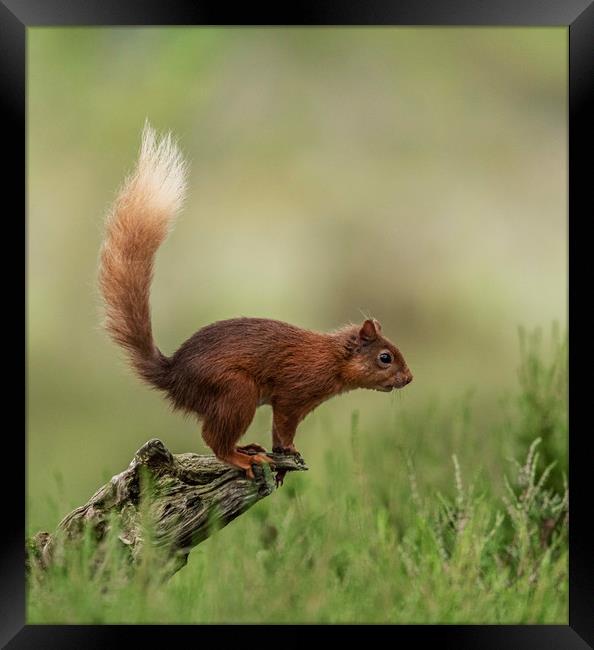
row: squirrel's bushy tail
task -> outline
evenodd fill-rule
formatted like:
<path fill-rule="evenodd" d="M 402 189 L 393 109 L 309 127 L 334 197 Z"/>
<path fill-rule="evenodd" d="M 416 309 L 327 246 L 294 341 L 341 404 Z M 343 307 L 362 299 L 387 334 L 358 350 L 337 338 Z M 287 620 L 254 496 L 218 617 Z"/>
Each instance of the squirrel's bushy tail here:
<path fill-rule="evenodd" d="M 105 326 L 109 334 L 126 352 L 134 369 L 143 380 L 158 388 L 167 388 L 168 363 L 153 341 L 150 312 L 150 288 L 156 251 L 165 239 L 184 198 L 186 170 L 184 161 L 170 133 L 159 139 L 147 121 L 144 128 L 138 162 L 133 172 L 125 181 L 107 217 L 99 270 L 99 284 L 105 307 Z"/>

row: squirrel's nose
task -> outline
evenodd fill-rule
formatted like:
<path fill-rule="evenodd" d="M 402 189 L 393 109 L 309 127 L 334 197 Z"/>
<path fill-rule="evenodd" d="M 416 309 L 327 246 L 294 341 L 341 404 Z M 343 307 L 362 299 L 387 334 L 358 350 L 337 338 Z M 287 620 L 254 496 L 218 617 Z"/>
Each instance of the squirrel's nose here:
<path fill-rule="evenodd" d="M 396 386 L 400 388 L 404 387 L 412 381 L 413 377 L 412 372 L 411 374 L 409 370 L 404 372 L 398 372 L 396 376 L 397 383 Z"/>

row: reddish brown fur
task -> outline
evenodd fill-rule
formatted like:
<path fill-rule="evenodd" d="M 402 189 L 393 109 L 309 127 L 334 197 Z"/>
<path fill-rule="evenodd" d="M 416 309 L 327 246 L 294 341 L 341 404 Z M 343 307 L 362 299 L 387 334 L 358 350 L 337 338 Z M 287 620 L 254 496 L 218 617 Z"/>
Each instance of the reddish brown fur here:
<path fill-rule="evenodd" d="M 106 306 L 106 326 L 113 339 L 127 351 L 134 368 L 142 379 L 165 392 L 173 407 L 195 415 L 203 422 L 203 438 L 218 457 L 252 474 L 251 461 L 265 462 L 265 457 L 247 456 L 236 445 L 250 424 L 259 405 L 270 404 L 273 410 L 272 447 L 295 452 L 293 443 L 297 425 L 309 412 L 334 395 L 357 388 L 384 390 L 403 387 L 413 379 L 399 350 L 383 336 L 378 322 L 368 318 L 361 326 L 351 325 L 330 333 L 308 331 L 280 321 L 257 318 L 240 318 L 216 322 L 197 331 L 168 359 L 154 346 L 150 320 L 149 293 L 155 252 L 165 237 L 179 200 L 155 202 L 155 193 L 147 193 L 142 172 L 137 170 L 122 190 L 109 217 L 101 259 L 100 284 Z M 163 163 L 163 155 L 155 162 L 163 143 L 157 145 L 153 133 L 144 138 L 152 137 L 153 148 L 147 155 L 146 165 Z M 377 359 L 382 351 L 391 353 L 393 360 L 386 368 Z M 165 169 L 170 176 L 180 170 Z M 168 150 L 166 154 L 171 158 L 175 153 Z"/>

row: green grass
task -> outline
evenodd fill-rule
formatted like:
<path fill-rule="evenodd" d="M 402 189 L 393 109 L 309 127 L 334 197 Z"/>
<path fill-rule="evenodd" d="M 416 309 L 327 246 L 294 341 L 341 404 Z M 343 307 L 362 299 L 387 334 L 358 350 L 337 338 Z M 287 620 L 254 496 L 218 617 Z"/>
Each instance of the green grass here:
<path fill-rule="evenodd" d="M 380 431 L 369 431 L 356 412 L 351 419 L 351 437 L 328 449 L 305 474 L 287 476 L 286 485 L 192 551 L 188 565 L 167 582 L 160 582 L 154 558 L 146 557 L 131 581 L 124 580 L 116 539 L 112 541 L 98 571 L 90 571 L 91 544 L 45 576 L 33 575 L 29 585 L 28 623 L 200 623 L 204 622 L 423 623 L 568 623 L 566 444 L 566 341 L 554 333 L 552 355 L 541 348 L 542 334 L 523 335 L 524 354 L 518 395 L 508 401 L 502 422 L 488 430 L 475 429 L 470 397 L 444 409 L 434 405 L 413 413 L 398 408 L 395 420 Z M 496 459 L 481 457 L 481 449 L 501 451 Z"/>

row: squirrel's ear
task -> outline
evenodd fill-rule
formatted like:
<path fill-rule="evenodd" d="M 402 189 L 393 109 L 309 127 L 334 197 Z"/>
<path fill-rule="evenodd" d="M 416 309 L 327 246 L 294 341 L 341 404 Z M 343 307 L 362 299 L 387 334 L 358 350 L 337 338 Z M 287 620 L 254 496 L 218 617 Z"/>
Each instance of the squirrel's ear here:
<path fill-rule="evenodd" d="M 359 332 L 360 339 L 364 342 L 370 342 L 376 340 L 378 335 L 378 330 L 379 323 L 378 323 L 372 319 L 368 319 L 364 321 L 364 322 Z"/>

